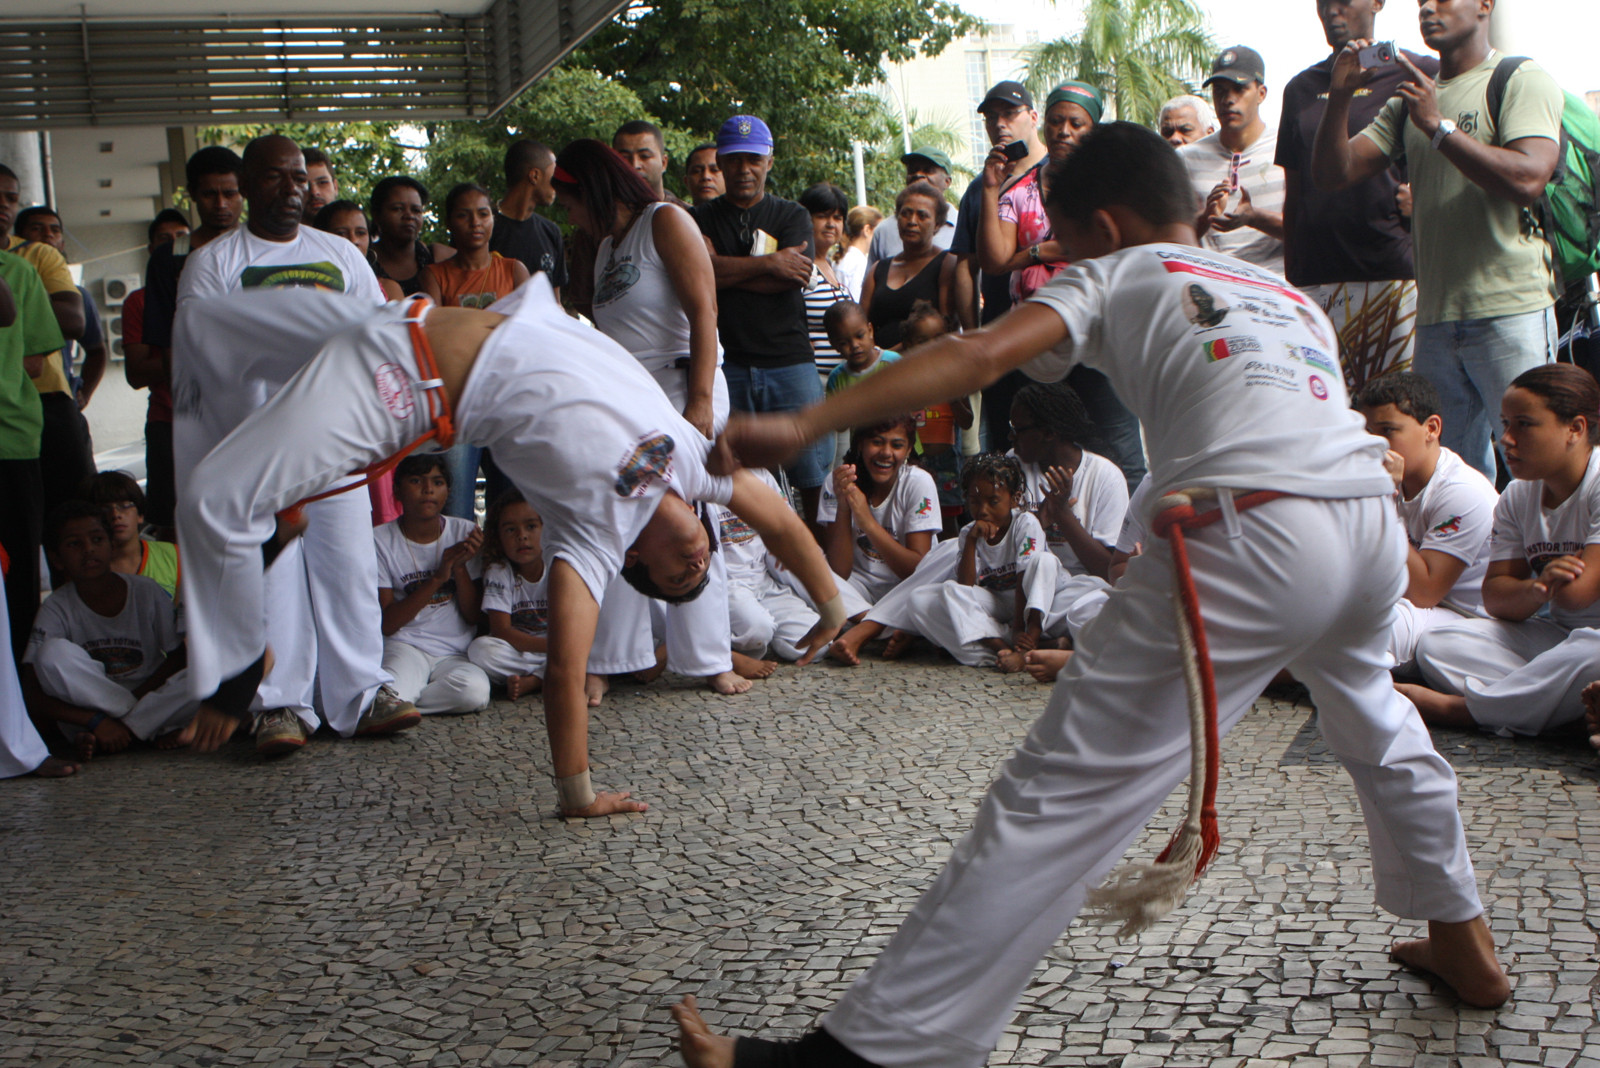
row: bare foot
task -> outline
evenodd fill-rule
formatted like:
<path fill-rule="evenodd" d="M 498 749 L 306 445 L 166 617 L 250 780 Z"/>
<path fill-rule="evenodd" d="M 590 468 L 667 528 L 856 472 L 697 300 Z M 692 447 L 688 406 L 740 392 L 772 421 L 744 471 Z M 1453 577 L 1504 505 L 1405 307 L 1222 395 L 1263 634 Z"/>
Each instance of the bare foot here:
<path fill-rule="evenodd" d="M 735 671 L 726 671 L 713 676 L 707 677 L 706 681 L 708 686 L 712 691 L 721 695 L 729 696 L 745 693 L 753 687 L 753 682 L 749 679 L 742 677 Z"/>
<path fill-rule="evenodd" d="M 1478 1008 L 1497 1008 L 1509 999 L 1510 993 L 1509 981 L 1496 958 L 1493 937 L 1482 915 L 1475 919 L 1460 923 L 1429 922 L 1429 937 L 1420 940 L 1396 943 L 1391 950 L 1392 958 L 1412 969 L 1431 974 L 1449 986 L 1463 1002 Z"/>
<path fill-rule="evenodd" d="M 587 674 L 584 687 L 588 707 L 593 708 L 599 706 L 609 689 L 609 680 L 605 675 Z"/>
<path fill-rule="evenodd" d="M 188 727 L 166 733 L 155 738 L 153 744 L 157 750 L 174 750 L 183 748 L 188 745 L 188 738 L 184 737 Z"/>
<path fill-rule="evenodd" d="M 1036 649 L 1024 655 L 1024 668 L 1036 682 L 1047 684 L 1053 682 L 1074 653 L 1070 651 L 1055 649 Z"/>
<path fill-rule="evenodd" d="M 526 694 L 538 693 L 542 687 L 542 681 L 540 677 L 535 675 L 514 675 L 507 676 L 506 684 L 509 698 L 515 700 Z M 591 706 L 598 705 L 598 698 L 590 701 Z"/>
<path fill-rule="evenodd" d="M 1585 712 L 1589 743 L 1593 748 L 1600 749 L 1600 680 L 1587 685 L 1582 692 L 1581 696 Z"/>
<path fill-rule="evenodd" d="M 45 778 L 61 778 L 73 775 L 78 772 L 80 765 L 54 756 L 49 756 L 40 764 L 34 768 L 30 775 Z"/>
<path fill-rule="evenodd" d="M 97 743 L 95 735 L 92 731 L 84 730 L 78 734 L 75 743 L 75 754 L 79 763 L 87 763 L 91 761 L 96 753 Z"/>
<path fill-rule="evenodd" d="M 778 665 L 775 660 L 762 660 L 751 657 L 736 651 L 731 651 L 733 671 L 744 679 L 752 680 L 769 678 L 777 669 Z"/>
<path fill-rule="evenodd" d="M 996 651 L 996 669 L 1003 673 L 1015 673 L 1021 671 L 1025 666 L 1023 654 L 1013 649 L 1006 648 Z"/>
<path fill-rule="evenodd" d="M 1395 683 L 1396 689 L 1414 704 L 1428 726 L 1471 729 L 1478 725 L 1467 710 L 1464 697 L 1445 694 L 1417 684 Z"/>
<path fill-rule="evenodd" d="M 626 791 L 615 792 L 609 791 L 599 791 L 590 805 L 578 810 L 563 810 L 563 815 L 570 818 L 589 818 L 619 813 L 647 811 L 648 807 L 646 803 L 629 800 L 632 792 Z"/>
<path fill-rule="evenodd" d="M 844 666 L 858 666 L 860 662 L 858 645 L 849 640 L 850 634 L 848 632 L 834 640 L 829 647 L 826 655 L 831 659 Z"/>
<path fill-rule="evenodd" d="M 735 1038 L 713 1034 L 699 1012 L 694 995 L 687 995 L 682 1002 L 670 1008 L 672 1015 L 679 1028 L 680 1051 L 688 1068 L 732 1068 L 734 1061 Z"/>
<path fill-rule="evenodd" d="M 131 732 L 119 719 L 107 718 L 93 729 L 94 751 L 109 755 L 121 752 L 129 748 L 134 739 Z"/>
<path fill-rule="evenodd" d="M 901 657 L 915 639 L 915 635 L 904 630 L 896 629 L 890 635 L 882 655 L 885 660 L 893 660 Z"/>
<path fill-rule="evenodd" d="M 190 748 L 196 752 L 212 752 L 221 747 L 236 731 L 240 725 L 240 721 L 206 704 L 202 704 L 193 721 L 180 732 L 180 737 L 187 735 Z"/>

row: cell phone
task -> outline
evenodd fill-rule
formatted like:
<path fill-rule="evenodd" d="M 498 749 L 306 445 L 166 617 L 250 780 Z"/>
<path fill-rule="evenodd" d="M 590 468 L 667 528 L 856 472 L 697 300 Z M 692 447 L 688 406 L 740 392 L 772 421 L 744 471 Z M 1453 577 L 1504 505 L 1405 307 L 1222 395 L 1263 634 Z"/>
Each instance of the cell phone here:
<path fill-rule="evenodd" d="M 1002 148 L 1002 152 L 1008 160 L 1015 161 L 1023 159 L 1029 154 L 1029 146 L 1027 142 L 1019 139 L 1006 144 Z"/>
<path fill-rule="evenodd" d="M 1377 42 L 1359 50 L 1358 59 L 1362 69 L 1367 69 L 1396 63 L 1394 42 Z"/>

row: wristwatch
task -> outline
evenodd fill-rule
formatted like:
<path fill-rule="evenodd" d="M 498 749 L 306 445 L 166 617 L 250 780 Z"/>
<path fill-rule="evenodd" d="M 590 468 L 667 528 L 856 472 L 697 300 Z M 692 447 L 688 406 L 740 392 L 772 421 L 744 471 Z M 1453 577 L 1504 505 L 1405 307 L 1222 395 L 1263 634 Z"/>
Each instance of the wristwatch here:
<path fill-rule="evenodd" d="M 1028 254 L 1035 264 L 1042 263 L 1039 248 L 1041 247 L 1037 243 L 1028 248 Z"/>
<path fill-rule="evenodd" d="M 1431 140 L 1431 148 L 1437 150 L 1448 135 L 1457 132 L 1458 127 L 1451 119 L 1442 119 Z"/>

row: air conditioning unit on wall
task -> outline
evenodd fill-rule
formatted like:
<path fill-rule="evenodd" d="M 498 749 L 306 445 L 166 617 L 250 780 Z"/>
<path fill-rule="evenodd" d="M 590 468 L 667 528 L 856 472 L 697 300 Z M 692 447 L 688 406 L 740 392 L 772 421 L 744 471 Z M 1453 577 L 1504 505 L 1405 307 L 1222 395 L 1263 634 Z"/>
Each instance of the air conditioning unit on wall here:
<path fill-rule="evenodd" d="M 142 287 L 142 277 L 136 274 L 121 276 L 113 276 L 102 279 L 103 295 L 103 304 L 107 307 L 119 307 L 131 293 Z"/>

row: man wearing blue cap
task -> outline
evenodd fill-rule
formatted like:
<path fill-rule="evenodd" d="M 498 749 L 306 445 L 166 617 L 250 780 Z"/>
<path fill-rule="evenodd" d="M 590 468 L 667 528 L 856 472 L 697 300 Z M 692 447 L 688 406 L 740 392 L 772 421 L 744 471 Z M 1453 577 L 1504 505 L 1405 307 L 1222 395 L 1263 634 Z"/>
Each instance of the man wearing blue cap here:
<path fill-rule="evenodd" d="M 773 136 L 764 122 L 755 116 L 735 115 L 723 124 L 716 137 L 716 153 L 726 184 L 725 194 L 692 209 L 710 248 L 718 291 L 718 334 L 724 350 L 724 370 L 733 409 L 752 412 L 795 411 L 823 398 L 808 331 L 802 291 L 814 269 L 811 215 L 799 204 L 765 193 L 765 183 L 773 161 Z M 807 522 L 813 522 L 831 456 L 829 443 L 806 449 L 786 471 L 791 482 L 800 490 Z"/>

